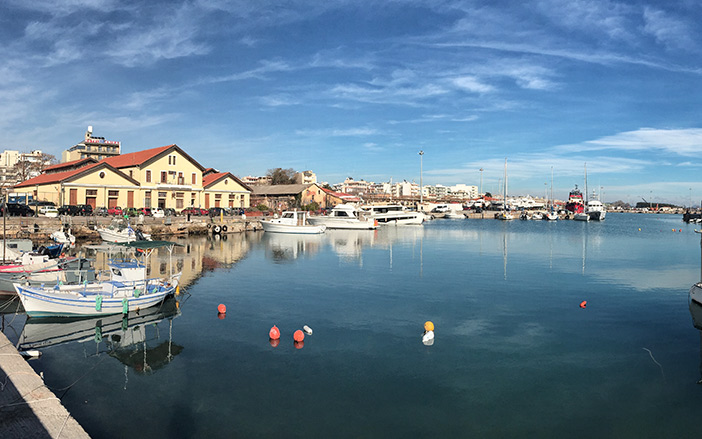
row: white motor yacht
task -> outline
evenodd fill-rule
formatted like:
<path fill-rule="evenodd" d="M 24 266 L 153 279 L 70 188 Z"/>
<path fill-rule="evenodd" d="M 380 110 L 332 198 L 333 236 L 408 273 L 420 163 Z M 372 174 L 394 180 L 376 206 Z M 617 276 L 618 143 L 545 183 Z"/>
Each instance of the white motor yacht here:
<path fill-rule="evenodd" d="M 425 215 L 421 212 L 415 211 L 409 211 L 400 205 L 369 205 L 361 207 L 362 211 L 367 213 L 372 219 L 377 220 L 379 225 L 421 225 L 425 219 Z"/>
<path fill-rule="evenodd" d="M 378 227 L 378 222 L 370 217 L 365 217 L 363 213 L 353 205 L 347 204 L 339 204 L 332 209 L 329 215 L 319 216 L 312 216 L 307 219 L 310 225 L 325 225 L 327 229 L 360 229 L 364 230 L 375 229 Z"/>
<path fill-rule="evenodd" d="M 261 221 L 261 224 L 265 232 L 302 234 L 319 234 L 324 233 L 326 229 L 326 225 L 311 225 L 307 223 L 307 212 L 303 211 L 283 211 L 281 217 L 265 221 Z"/>

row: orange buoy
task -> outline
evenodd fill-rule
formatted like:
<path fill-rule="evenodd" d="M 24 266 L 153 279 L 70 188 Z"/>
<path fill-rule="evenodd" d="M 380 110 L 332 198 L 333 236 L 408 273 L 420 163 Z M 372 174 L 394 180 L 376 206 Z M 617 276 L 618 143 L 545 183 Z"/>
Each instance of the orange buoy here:
<path fill-rule="evenodd" d="M 270 345 L 274 348 L 278 346 L 280 342 L 280 339 L 269 339 L 269 341 Z"/>
<path fill-rule="evenodd" d="M 226 314 L 226 306 L 223 304 L 219 304 L 217 309 L 220 314 Z"/>
<path fill-rule="evenodd" d="M 295 341 L 294 344 L 295 348 L 298 349 L 302 349 L 304 346 L 304 341 Z"/>
<path fill-rule="evenodd" d="M 294 333 L 293 337 L 296 342 L 302 342 L 304 339 L 304 334 L 302 330 L 298 330 Z"/>
<path fill-rule="evenodd" d="M 433 322 L 429 321 L 427 321 L 426 323 L 425 321 L 424 327 L 425 331 L 434 331 L 434 326 Z"/>
<path fill-rule="evenodd" d="M 580 303 L 580 307 L 582 308 L 586 308 L 587 304 L 587 301 L 583 301 Z"/>
<path fill-rule="evenodd" d="M 280 338 L 280 332 L 278 328 L 275 325 L 270 329 L 269 334 L 269 338 L 272 340 L 279 340 Z"/>

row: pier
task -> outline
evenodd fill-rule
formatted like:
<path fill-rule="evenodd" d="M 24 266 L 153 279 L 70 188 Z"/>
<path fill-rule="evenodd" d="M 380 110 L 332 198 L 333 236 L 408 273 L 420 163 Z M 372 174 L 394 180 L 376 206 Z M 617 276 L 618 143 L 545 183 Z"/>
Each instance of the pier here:
<path fill-rule="evenodd" d="M 90 437 L 76 420 L 72 417 L 52 391 L 47 388 L 42 378 L 31 367 L 2 332 L 0 332 L 0 437 L 7 438 L 78 438 L 86 438 Z"/>

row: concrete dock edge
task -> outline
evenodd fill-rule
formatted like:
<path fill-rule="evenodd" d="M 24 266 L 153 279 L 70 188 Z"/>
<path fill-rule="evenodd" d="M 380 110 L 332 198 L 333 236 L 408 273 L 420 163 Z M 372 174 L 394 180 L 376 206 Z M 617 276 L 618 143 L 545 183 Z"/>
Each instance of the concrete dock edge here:
<path fill-rule="evenodd" d="M 72 417 L 52 391 L 47 388 L 42 379 L 19 353 L 14 346 L 3 333 L 0 333 L 0 438 L 89 438 L 89 436 L 78 422 Z"/>

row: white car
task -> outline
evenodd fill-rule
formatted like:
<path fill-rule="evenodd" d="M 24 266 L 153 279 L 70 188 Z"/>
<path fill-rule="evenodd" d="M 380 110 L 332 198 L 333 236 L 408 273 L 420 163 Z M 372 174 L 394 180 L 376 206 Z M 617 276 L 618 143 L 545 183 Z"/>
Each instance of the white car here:
<path fill-rule="evenodd" d="M 59 213 L 57 208 L 53 206 L 44 206 L 39 209 L 39 214 L 46 217 L 51 217 L 55 218 L 59 216 Z"/>
<path fill-rule="evenodd" d="M 159 208 L 152 208 L 151 212 L 153 218 L 163 218 L 165 215 L 163 209 Z"/>

